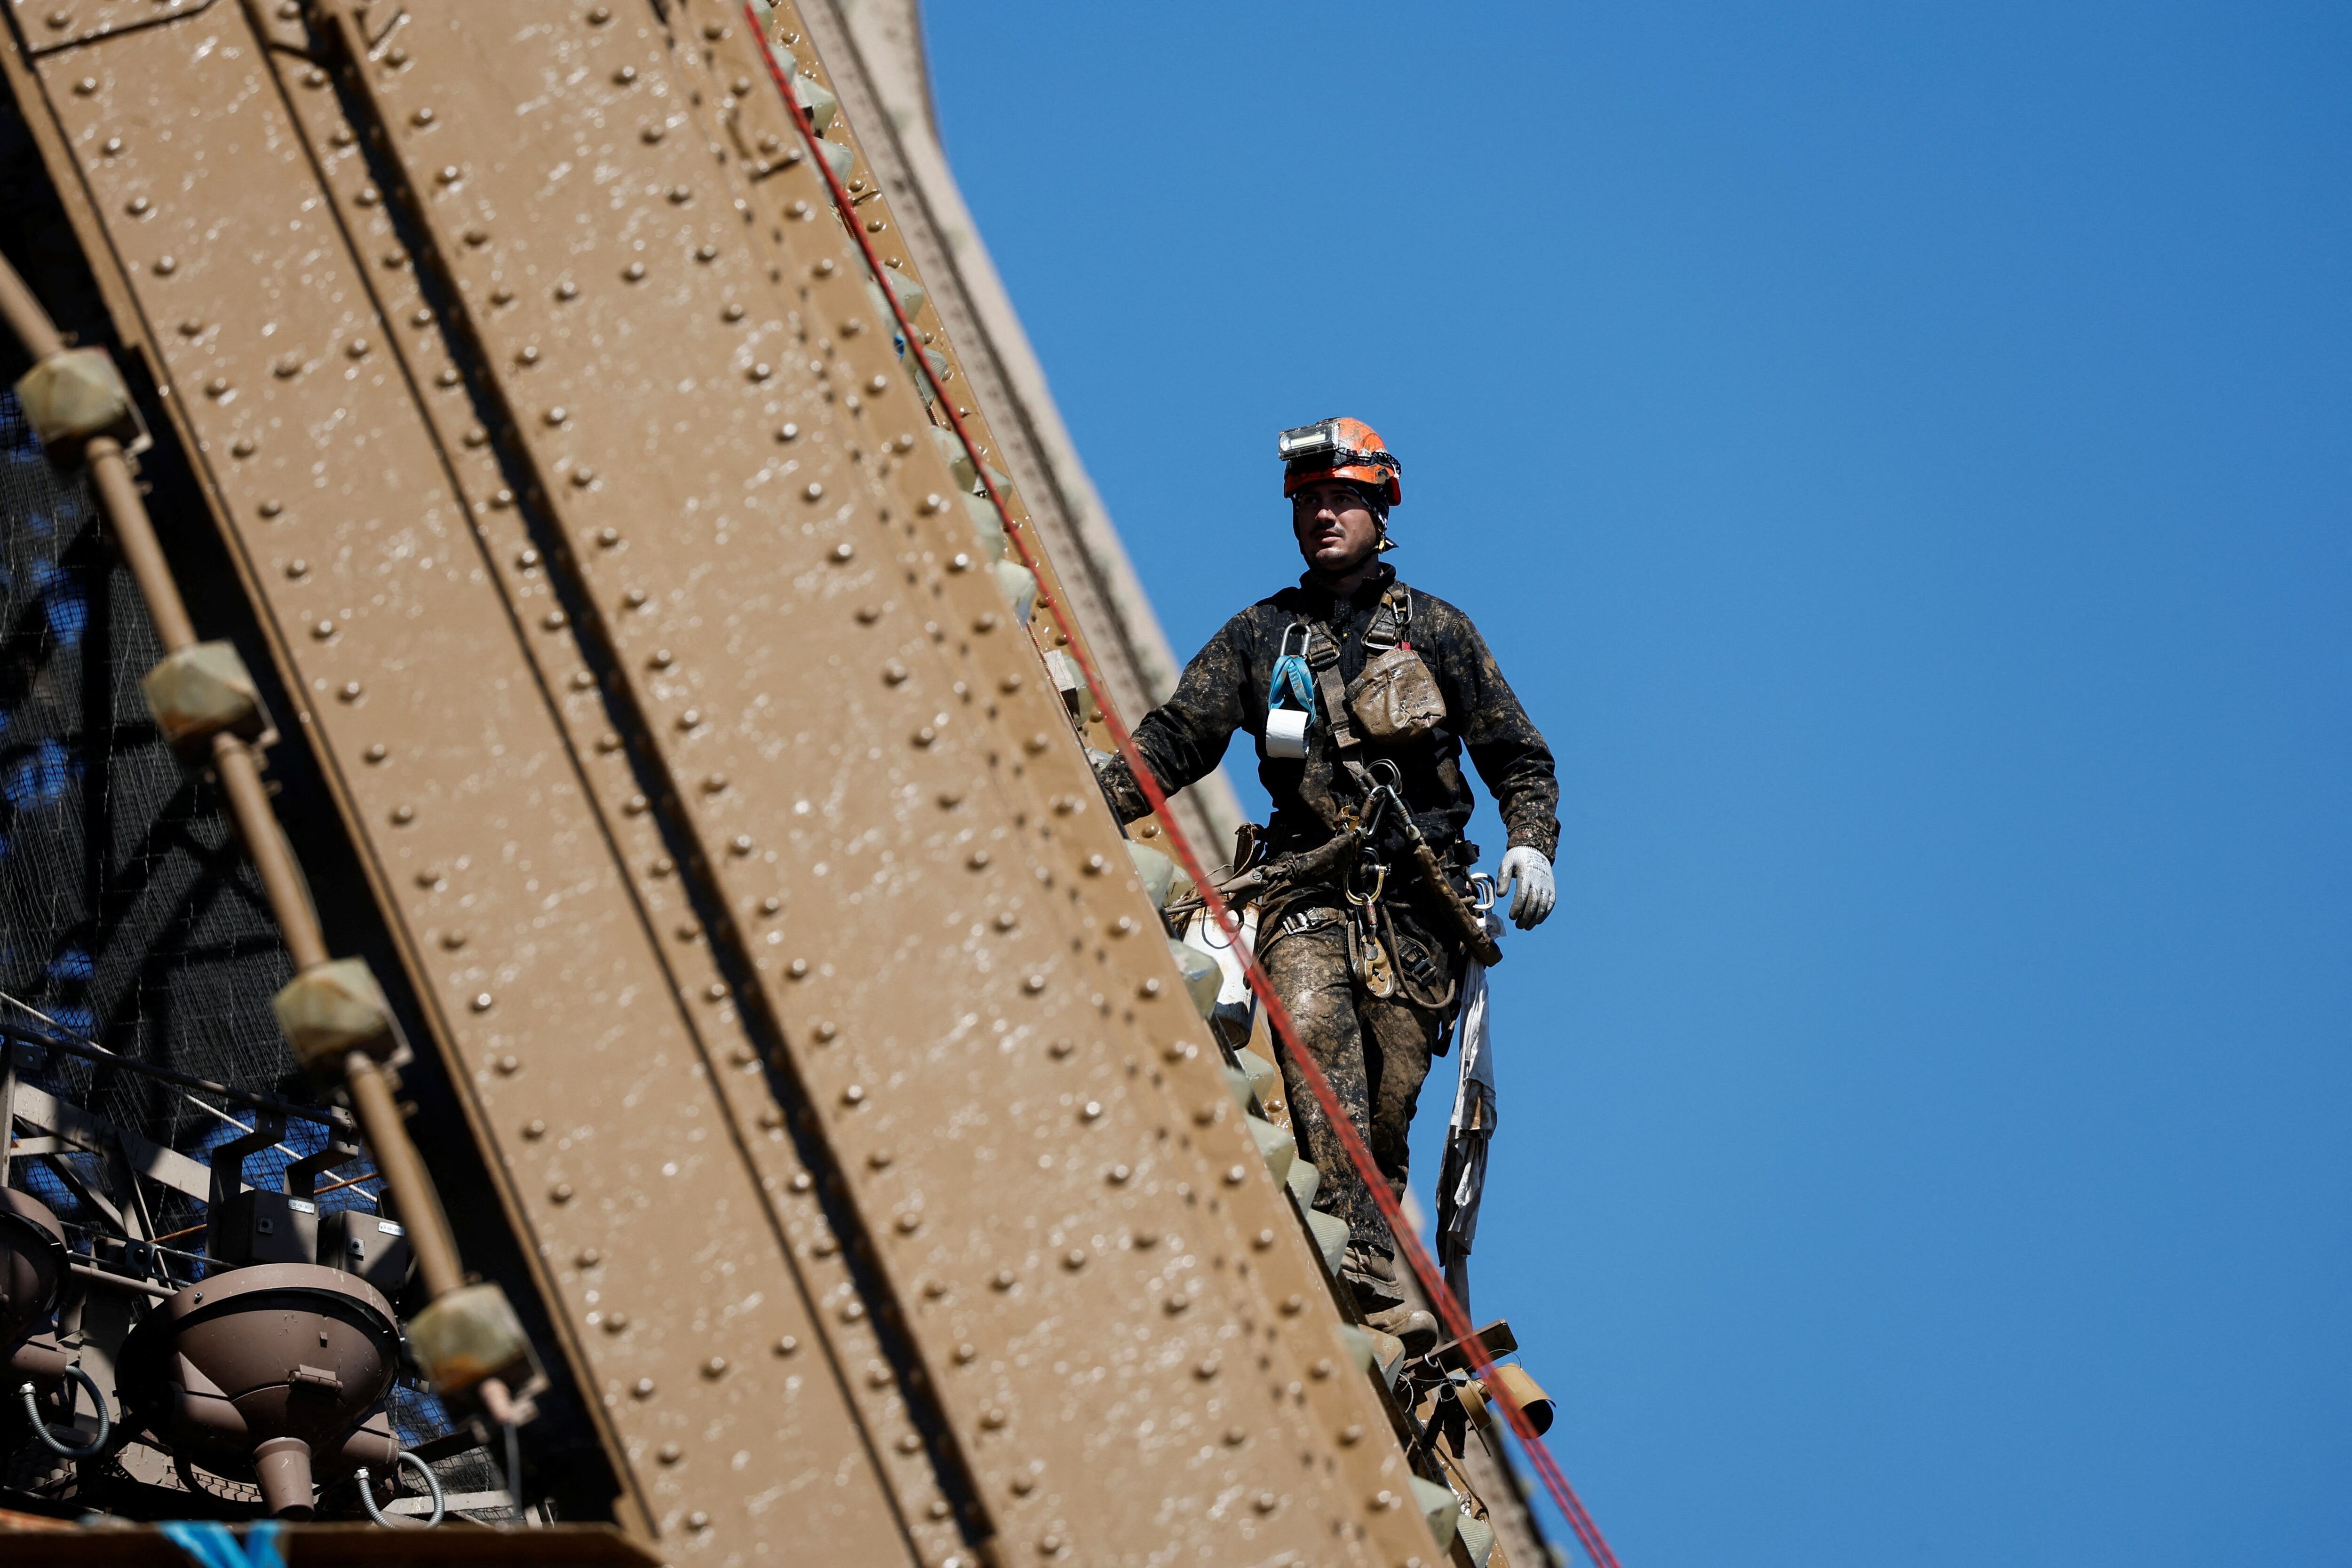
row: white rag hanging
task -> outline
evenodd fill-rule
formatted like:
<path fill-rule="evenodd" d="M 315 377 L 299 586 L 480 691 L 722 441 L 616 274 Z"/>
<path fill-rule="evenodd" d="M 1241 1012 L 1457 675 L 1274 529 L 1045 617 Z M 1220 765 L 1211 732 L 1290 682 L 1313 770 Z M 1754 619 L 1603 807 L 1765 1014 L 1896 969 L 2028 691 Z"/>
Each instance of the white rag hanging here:
<path fill-rule="evenodd" d="M 1486 1167 L 1489 1141 L 1497 1123 L 1496 1094 L 1486 967 L 1471 958 L 1463 978 L 1457 1091 L 1438 1184 L 1438 1257 L 1450 1274 L 1472 1251 Z M 1489 937 L 1500 938 L 1502 923 L 1491 909 L 1483 915 Z M 1456 1292 L 1466 1299 L 1466 1277 L 1455 1283 Z"/>

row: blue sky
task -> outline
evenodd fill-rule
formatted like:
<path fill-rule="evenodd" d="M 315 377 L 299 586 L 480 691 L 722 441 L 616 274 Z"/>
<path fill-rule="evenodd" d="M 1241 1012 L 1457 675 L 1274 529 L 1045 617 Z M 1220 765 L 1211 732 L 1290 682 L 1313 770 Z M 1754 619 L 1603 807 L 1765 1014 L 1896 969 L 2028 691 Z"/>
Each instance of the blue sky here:
<path fill-rule="evenodd" d="M 1504 1109 L 1475 1275 L 1479 1308 L 1507 1314 L 1563 1410 L 1553 1446 L 1628 1566 L 2352 1564 L 2352 12 L 2314 5 L 992 5 L 929 0 L 929 41 L 948 149 L 1073 429 L 1180 653 L 1297 571 L 1271 449 L 1276 428 L 1341 412 L 1370 420 L 1406 462 L 1400 570 L 1472 612 L 1561 758 L 1561 909 L 1496 974 Z M 1423 1097 L 1425 1185 L 1451 1080 Z"/>

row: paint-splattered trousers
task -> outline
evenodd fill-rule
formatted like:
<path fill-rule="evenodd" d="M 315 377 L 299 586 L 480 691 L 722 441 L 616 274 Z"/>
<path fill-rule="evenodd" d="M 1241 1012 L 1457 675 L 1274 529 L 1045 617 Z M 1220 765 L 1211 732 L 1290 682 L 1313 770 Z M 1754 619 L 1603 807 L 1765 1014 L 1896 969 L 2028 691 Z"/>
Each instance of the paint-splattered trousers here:
<path fill-rule="evenodd" d="M 1383 998 L 1368 994 L 1350 973 L 1345 915 L 1336 908 L 1294 909 L 1290 919 L 1260 937 L 1259 952 L 1273 985 L 1352 1124 L 1366 1140 L 1391 1195 L 1402 1199 L 1409 1164 L 1408 1134 L 1419 1093 L 1448 1027 L 1447 1016 L 1416 1005 L 1402 995 Z M 1286 1053 L 1282 1063 L 1292 1122 L 1303 1155 L 1312 1160 L 1322 1175 L 1315 1207 L 1348 1222 L 1351 1245 L 1392 1257 L 1394 1245 L 1388 1228 L 1306 1082 Z"/>

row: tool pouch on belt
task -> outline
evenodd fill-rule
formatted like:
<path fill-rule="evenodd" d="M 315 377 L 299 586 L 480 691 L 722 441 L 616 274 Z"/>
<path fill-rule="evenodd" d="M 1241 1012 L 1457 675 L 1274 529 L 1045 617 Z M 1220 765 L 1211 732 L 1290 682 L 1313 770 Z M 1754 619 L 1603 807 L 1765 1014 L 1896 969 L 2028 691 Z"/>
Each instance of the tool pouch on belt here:
<path fill-rule="evenodd" d="M 1367 635 L 1367 648 L 1378 647 L 1357 679 L 1346 688 L 1347 701 L 1366 739 L 1391 744 L 1414 739 L 1433 730 L 1446 716 L 1445 705 L 1432 673 L 1409 643 L 1410 598 L 1402 584 L 1391 587 L 1383 599 L 1385 626 L 1378 623 Z M 1387 646 L 1380 647 L 1383 630 L 1387 632 Z"/>

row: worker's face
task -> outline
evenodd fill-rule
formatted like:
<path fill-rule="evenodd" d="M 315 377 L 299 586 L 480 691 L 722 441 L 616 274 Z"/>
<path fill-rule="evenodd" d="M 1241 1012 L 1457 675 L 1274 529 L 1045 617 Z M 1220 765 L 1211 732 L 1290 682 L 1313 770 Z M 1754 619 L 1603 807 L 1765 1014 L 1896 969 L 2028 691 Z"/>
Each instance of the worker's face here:
<path fill-rule="evenodd" d="M 1303 488 L 1293 496 L 1294 530 L 1304 559 L 1311 569 L 1340 577 L 1355 570 L 1373 555 L 1379 539 L 1379 526 L 1369 506 L 1350 486 L 1336 481 L 1321 481 Z"/>

